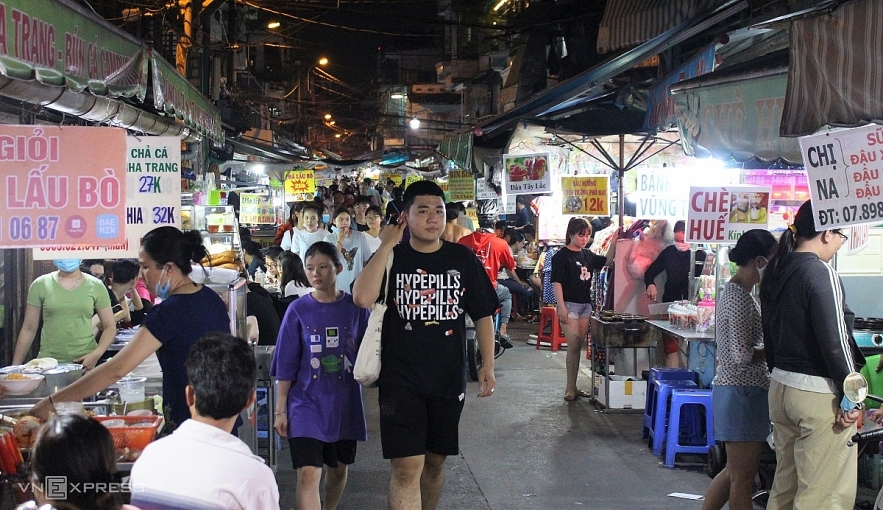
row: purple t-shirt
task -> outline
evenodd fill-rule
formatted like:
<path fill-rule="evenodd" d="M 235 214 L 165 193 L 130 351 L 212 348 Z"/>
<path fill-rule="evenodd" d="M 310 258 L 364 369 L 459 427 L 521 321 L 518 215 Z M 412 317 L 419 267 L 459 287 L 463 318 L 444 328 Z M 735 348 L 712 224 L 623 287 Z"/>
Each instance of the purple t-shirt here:
<path fill-rule="evenodd" d="M 368 311 L 355 305 L 350 294 L 344 293 L 335 303 L 320 303 L 309 294 L 294 301 L 289 307 L 282 322 L 271 366 L 271 375 L 280 380 L 291 380 L 292 384 L 288 396 L 289 437 L 305 437 L 331 443 L 341 440 L 368 440 L 360 386 L 353 376 L 353 368 L 358 350 L 367 325 Z"/>

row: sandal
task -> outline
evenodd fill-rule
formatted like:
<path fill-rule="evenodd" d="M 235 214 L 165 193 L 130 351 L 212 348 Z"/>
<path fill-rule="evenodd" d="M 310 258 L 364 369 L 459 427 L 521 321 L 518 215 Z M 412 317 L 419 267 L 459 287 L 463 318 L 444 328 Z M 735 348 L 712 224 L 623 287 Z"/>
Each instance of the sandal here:
<path fill-rule="evenodd" d="M 583 390 L 577 388 L 576 392 L 576 396 L 586 398 L 591 398 L 592 394 Z"/>

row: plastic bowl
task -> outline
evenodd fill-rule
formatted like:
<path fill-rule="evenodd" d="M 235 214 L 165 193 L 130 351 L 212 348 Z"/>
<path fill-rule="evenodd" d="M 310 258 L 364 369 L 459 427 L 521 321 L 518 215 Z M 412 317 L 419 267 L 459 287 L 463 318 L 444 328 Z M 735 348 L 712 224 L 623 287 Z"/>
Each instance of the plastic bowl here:
<path fill-rule="evenodd" d="M 127 426 L 126 424 L 126 420 L 122 419 L 108 419 L 101 422 L 104 426 L 108 428 L 119 427 L 123 427 Z"/>
<path fill-rule="evenodd" d="M 0 377 L 0 384 L 8 395 L 18 396 L 27 395 L 34 391 L 45 377 L 40 374 L 8 374 Z M 15 377 L 12 380 L 7 378 L 11 376 Z"/>

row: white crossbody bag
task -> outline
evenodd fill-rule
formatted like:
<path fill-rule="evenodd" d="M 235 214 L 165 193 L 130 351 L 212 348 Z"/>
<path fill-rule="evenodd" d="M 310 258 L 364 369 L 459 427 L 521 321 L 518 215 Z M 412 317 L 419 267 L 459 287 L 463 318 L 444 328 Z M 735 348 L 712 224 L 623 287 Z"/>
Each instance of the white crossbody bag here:
<path fill-rule="evenodd" d="M 365 387 L 375 387 L 381 371 L 381 340 L 384 315 L 387 309 L 386 300 L 388 293 L 391 266 L 393 262 L 393 252 L 390 252 L 387 262 L 385 273 L 386 282 L 381 296 L 372 306 L 366 329 L 357 355 L 353 373 L 356 380 Z"/>

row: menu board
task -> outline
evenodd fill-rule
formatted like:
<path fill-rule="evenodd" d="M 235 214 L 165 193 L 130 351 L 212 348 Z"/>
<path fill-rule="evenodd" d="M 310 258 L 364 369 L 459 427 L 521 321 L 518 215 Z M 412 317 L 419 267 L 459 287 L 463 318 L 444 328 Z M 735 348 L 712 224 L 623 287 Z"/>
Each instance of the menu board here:
<path fill-rule="evenodd" d="M 801 137 L 799 141 L 808 179 L 816 230 L 822 231 L 849 225 L 877 222 L 883 219 L 883 171 L 883 126 L 871 125 L 864 127 Z"/>
<path fill-rule="evenodd" d="M 597 175 L 595 176 L 561 177 L 561 184 L 563 197 L 562 204 L 562 214 L 567 215 L 609 216 L 610 212 L 609 201 L 609 191 L 610 177 L 605 175 Z"/>
<path fill-rule="evenodd" d="M 122 243 L 125 239 L 125 195 L 126 135 L 124 130 L 117 128 L 97 127 L 0 125 L 0 159 L 3 169 L 3 192 L 0 201 L 0 248 L 13 248 L 83 244 L 106 246 Z"/>
<path fill-rule="evenodd" d="M 289 171 L 285 173 L 284 198 L 285 202 L 290 202 L 310 197 L 315 194 L 316 188 L 315 176 L 313 170 L 296 170 L 294 171 Z"/>
<path fill-rule="evenodd" d="M 242 193 L 240 196 L 240 223 L 247 224 L 275 224 L 275 212 L 272 203 L 267 196 L 254 193 Z"/>
<path fill-rule="evenodd" d="M 77 246 L 42 246 L 33 250 L 33 259 L 38 260 L 47 260 L 63 258 L 137 258 L 141 240 L 149 231 L 161 226 L 171 226 L 181 228 L 181 148 L 181 140 L 176 137 L 129 136 L 122 140 L 125 144 L 124 155 L 126 166 L 125 190 L 120 194 L 125 212 L 125 236 L 122 242 L 105 247 L 99 243 L 82 244 Z M 103 149 L 107 145 L 102 141 Z"/>
<path fill-rule="evenodd" d="M 448 180 L 450 201 L 471 201 L 475 200 L 475 178 L 471 172 L 459 170 L 453 170 L 448 173 Z"/>
<path fill-rule="evenodd" d="M 503 193 L 508 195 L 513 194 L 538 194 L 551 192 L 551 174 L 548 154 L 528 154 L 526 155 L 503 155 Z"/>
<path fill-rule="evenodd" d="M 768 229 L 770 188 L 754 186 L 727 186 L 725 187 L 691 187 L 689 193 L 685 240 L 690 243 L 735 243 L 743 232 L 753 229 Z"/>

